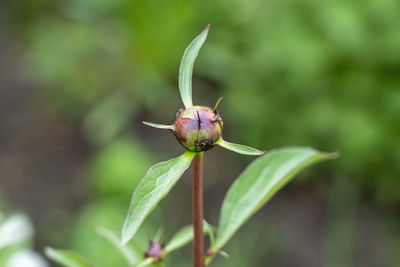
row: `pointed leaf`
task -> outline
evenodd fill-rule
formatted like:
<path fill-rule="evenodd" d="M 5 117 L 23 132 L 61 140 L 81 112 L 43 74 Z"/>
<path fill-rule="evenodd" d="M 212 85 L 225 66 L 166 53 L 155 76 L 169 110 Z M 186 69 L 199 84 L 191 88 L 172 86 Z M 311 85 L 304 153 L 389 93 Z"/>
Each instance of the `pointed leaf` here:
<path fill-rule="evenodd" d="M 108 229 L 104 227 L 99 227 L 97 230 L 98 234 L 100 235 L 107 240 L 117 249 L 130 265 L 136 264 L 140 260 L 143 258 L 142 255 L 144 253 L 135 250 L 131 247 L 127 246 L 121 246 L 120 238 L 119 237 L 115 232 Z"/>
<path fill-rule="evenodd" d="M 175 234 L 168 243 L 165 248 L 165 251 L 170 252 L 184 246 L 193 240 L 193 227 L 191 224 L 190 226 L 186 226 L 184 227 Z"/>
<path fill-rule="evenodd" d="M 154 123 L 142 121 L 144 122 L 142 123 L 148 126 L 156 128 L 163 129 L 175 130 L 175 126 L 173 125 L 166 125 Z"/>
<path fill-rule="evenodd" d="M 154 209 L 161 199 L 165 197 L 179 179 L 183 173 L 189 166 L 196 153 L 186 151 L 185 153 L 178 157 L 171 160 L 158 163 L 154 165 L 149 169 L 144 178 L 143 178 L 133 194 L 127 217 L 122 230 L 122 245 L 126 244 L 134 235 L 144 220 L 149 214 Z"/>
<path fill-rule="evenodd" d="M 193 239 L 194 234 L 192 225 L 190 225 L 184 227 L 175 234 L 168 243 L 165 247 L 165 251 L 168 253 L 184 246 L 191 242 Z M 204 220 L 203 223 L 203 232 L 208 234 L 212 233 L 216 229 L 211 226 Z"/>
<path fill-rule="evenodd" d="M 265 155 L 254 160 L 236 180 L 230 188 L 224 200 L 220 216 L 219 231 L 215 243 L 210 249 L 212 251 L 219 251 L 240 227 L 257 211 L 280 189 L 285 185 L 298 173 L 306 167 L 320 161 L 330 159 L 336 157 L 336 154 L 323 153 L 310 148 L 296 147 L 298 148 L 285 148 L 272 151 Z"/>
<path fill-rule="evenodd" d="M 200 49 L 204 43 L 207 37 L 210 25 L 208 25 L 190 44 L 186 49 L 183 56 L 180 64 L 179 75 L 179 88 L 182 100 L 185 107 L 188 108 L 193 106 L 192 99 L 192 78 L 193 68 L 195 60 L 198 55 Z"/>
<path fill-rule="evenodd" d="M 217 145 L 218 145 L 229 150 L 236 152 L 240 154 L 249 155 L 255 155 L 255 156 L 264 154 L 265 152 L 266 151 L 261 151 L 257 149 L 247 146 L 239 144 L 228 142 L 221 138 L 217 141 Z"/>
<path fill-rule="evenodd" d="M 82 257 L 78 254 L 74 252 L 65 250 L 59 250 L 48 247 L 46 248 L 45 249 L 45 253 L 47 257 L 48 257 L 59 264 L 66 267 L 95 267 L 95 265 Z"/>

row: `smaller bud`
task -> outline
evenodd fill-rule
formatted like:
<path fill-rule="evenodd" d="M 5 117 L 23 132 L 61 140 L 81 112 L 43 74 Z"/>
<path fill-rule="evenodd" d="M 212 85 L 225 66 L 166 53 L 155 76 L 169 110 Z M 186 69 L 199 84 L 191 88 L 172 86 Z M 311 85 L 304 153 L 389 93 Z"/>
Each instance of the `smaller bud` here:
<path fill-rule="evenodd" d="M 146 259 L 147 258 L 153 258 L 157 261 L 161 261 L 163 257 L 164 247 L 163 245 L 155 241 L 149 241 L 149 246 L 147 250 L 144 255 Z"/>

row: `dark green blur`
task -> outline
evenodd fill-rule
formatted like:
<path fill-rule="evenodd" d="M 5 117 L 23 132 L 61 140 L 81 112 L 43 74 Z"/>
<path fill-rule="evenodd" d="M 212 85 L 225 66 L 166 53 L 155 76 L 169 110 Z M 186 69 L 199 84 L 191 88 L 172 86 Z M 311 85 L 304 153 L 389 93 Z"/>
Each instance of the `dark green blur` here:
<path fill-rule="evenodd" d="M 24 81 L 24 87 L 32 88 L 24 105 L 31 107 L 32 112 L 40 111 L 33 123 L 29 116 L 21 117 L 35 129 L 37 124 L 49 123 L 48 131 L 39 131 L 41 135 L 57 135 L 56 144 L 77 138 L 82 150 L 61 150 L 67 157 L 78 159 L 68 174 L 74 184 L 64 201 L 57 201 L 58 191 L 63 191 L 63 186 L 44 187 L 43 190 L 54 192 L 47 202 L 39 202 L 42 216 L 36 216 L 28 198 L 22 201 L 10 189 L 8 172 L 0 170 L 2 198 L 8 205 L 31 213 L 38 229 L 36 248 L 40 251 L 45 244 L 76 250 L 102 267 L 123 266 L 123 262 L 112 246 L 96 234 L 96 227 L 101 225 L 117 230 L 121 228 L 131 195 L 140 179 L 152 164 L 178 156 L 184 151 L 169 132 L 141 125 L 142 120 L 166 124 L 174 123 L 176 113 L 182 106 L 177 85 L 179 63 L 186 45 L 210 23 L 211 29 L 194 67 L 193 94 L 195 105 L 212 106 L 220 96 L 225 97 L 218 110 L 224 120 L 224 138 L 264 150 L 285 146 L 309 146 L 324 151 L 340 151 L 340 158 L 313 168 L 302 175 L 281 192 L 239 232 L 226 248 L 229 259 L 219 258 L 210 266 L 305 266 L 309 267 L 396 266 L 400 263 L 399 249 L 400 243 L 400 4 L 398 0 L 330 1 L 302 0 L 193 1 L 173 0 L 95 0 L 41 1 L 21 0 L 0 3 L 0 17 L 3 53 L 15 53 L 18 57 L 7 57 Z M 221 149 L 205 153 L 205 215 L 210 224 L 217 225 L 218 213 L 225 192 L 234 179 L 252 159 Z M 152 236 L 160 225 L 165 225 L 168 239 L 178 228 L 191 222 L 191 180 L 189 172 L 150 217 L 136 239 L 145 250 L 145 230 Z M 190 266 L 192 250 L 188 249 L 170 255 L 166 266 Z M 30 135 L 23 135 L 23 140 L 4 142 L 4 147 L 30 143 Z M 49 155 L 40 171 L 45 173 L 54 158 Z M 3 100 L 7 96 L 8 84 L 0 79 Z M 0 154 L 0 167 L 6 165 L 6 154 Z M 41 147 L 50 147 L 51 143 L 44 142 Z"/>

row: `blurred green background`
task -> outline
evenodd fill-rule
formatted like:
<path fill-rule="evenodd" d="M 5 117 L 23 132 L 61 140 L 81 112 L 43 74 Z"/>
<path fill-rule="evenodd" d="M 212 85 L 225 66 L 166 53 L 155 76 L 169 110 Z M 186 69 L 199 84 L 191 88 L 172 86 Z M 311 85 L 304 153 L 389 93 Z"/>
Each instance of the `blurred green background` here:
<path fill-rule="evenodd" d="M 299 0 L 196 1 L 176 0 L 65 0 L 1 0 L 0 8 L 0 207 L 7 212 L 22 211 L 30 215 L 36 230 L 34 248 L 41 254 L 45 245 L 73 249 L 104 267 L 125 265 L 116 250 L 95 232 L 100 225 L 117 230 L 121 228 L 133 190 L 150 165 L 180 155 L 184 151 L 170 133 L 144 126 L 142 120 L 169 124 L 174 121 L 176 111 L 182 106 L 177 87 L 179 61 L 185 48 L 195 36 L 211 23 L 209 36 L 199 55 L 194 72 L 194 104 L 213 106 L 220 95 L 225 97 L 219 108 L 224 122 L 225 139 L 263 149 L 285 146 L 309 146 L 325 151 L 340 151 L 341 158 L 310 169 L 284 189 L 244 227 L 225 249 L 230 256 L 227 260 L 219 256 L 210 266 L 298 266 L 303 267 L 400 266 L 400 2 L 396 0 L 333 1 Z M 217 149 L 205 155 L 205 217 L 212 224 L 217 225 L 219 209 L 225 192 L 234 179 L 253 158 Z M 168 239 L 178 228 L 191 222 L 191 180 L 189 171 L 149 218 L 137 238 L 142 247 L 146 246 L 144 230 L 152 236 L 161 224 L 165 225 Z M 191 246 L 169 256 L 166 266 L 191 266 Z"/>

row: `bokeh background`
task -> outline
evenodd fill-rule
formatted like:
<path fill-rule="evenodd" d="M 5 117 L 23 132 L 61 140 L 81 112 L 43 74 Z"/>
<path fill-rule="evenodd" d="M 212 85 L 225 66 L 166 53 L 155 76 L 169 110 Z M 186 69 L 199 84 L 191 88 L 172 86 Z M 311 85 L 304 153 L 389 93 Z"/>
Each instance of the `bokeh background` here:
<path fill-rule="evenodd" d="M 102 267 L 125 266 L 123 260 L 115 249 L 95 232 L 100 225 L 117 230 L 121 228 L 131 195 L 138 182 L 152 164 L 180 155 L 184 151 L 170 133 L 141 125 L 142 120 L 170 124 L 182 104 L 176 87 L 180 59 L 186 46 L 210 22 L 211 30 L 196 62 L 193 85 L 194 103 L 212 106 L 221 95 L 225 97 L 219 108 L 225 124 L 224 135 L 227 140 L 265 149 L 287 146 L 309 146 L 325 151 L 340 151 L 340 159 L 321 164 L 303 173 L 280 192 L 240 230 L 225 248 L 230 258 L 217 258 L 210 266 L 342 267 L 363 266 L 400 266 L 400 2 L 396 0 L 325 0 L 248 0 L 244 1 L 130 0 L 1 0 L 0 8 L 0 208 L 8 214 L 18 211 L 28 214 L 34 224 L 35 236 L 31 245 L 40 254 L 46 245 L 75 250 Z M 230 184 L 253 158 L 217 149 L 205 154 L 205 217 L 212 224 L 217 225 L 219 209 L 224 195 Z M 160 225 L 165 225 L 167 238 L 182 226 L 191 223 L 191 179 L 189 171 L 149 218 L 135 239 L 145 249 L 145 230 L 152 236 Z M 167 258 L 167 266 L 191 266 L 191 246 Z"/>

